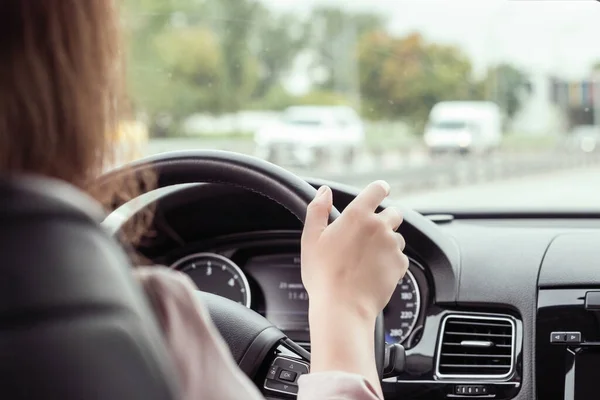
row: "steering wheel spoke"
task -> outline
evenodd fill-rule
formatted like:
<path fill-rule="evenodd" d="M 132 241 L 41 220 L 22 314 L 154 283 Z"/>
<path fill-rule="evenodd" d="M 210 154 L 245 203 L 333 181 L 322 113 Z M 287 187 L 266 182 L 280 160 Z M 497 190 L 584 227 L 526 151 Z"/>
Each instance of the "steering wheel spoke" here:
<path fill-rule="evenodd" d="M 284 339 L 277 347 L 269 364 L 262 384 L 262 390 L 265 395 L 276 398 L 284 396 L 287 398 L 296 396 L 298 392 L 298 381 L 302 375 L 309 373 L 310 367 L 310 355 L 311 354 L 289 339 Z"/>

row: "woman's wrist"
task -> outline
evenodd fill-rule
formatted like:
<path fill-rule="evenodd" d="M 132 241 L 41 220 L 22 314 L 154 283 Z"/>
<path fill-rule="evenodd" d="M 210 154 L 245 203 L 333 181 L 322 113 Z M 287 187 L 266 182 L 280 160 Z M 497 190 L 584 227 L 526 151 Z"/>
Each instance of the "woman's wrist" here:
<path fill-rule="evenodd" d="M 337 295 L 332 293 L 328 293 L 325 295 L 317 297 L 311 296 L 309 302 L 309 320 L 314 319 L 316 323 L 322 320 L 328 320 L 333 317 L 345 320 L 352 320 L 353 322 L 370 326 L 374 326 L 378 313 L 373 311 L 373 307 L 369 307 L 366 301 L 362 301 L 354 297 L 350 300 L 345 300 L 346 296 Z"/>
<path fill-rule="evenodd" d="M 374 316 L 343 304 L 328 301 L 323 303 L 319 302 L 310 303 L 309 316 L 311 343 L 311 372 L 339 371 L 358 374 L 364 377 L 380 392 L 381 390 L 376 369 L 374 349 L 374 331 L 376 316 Z"/>

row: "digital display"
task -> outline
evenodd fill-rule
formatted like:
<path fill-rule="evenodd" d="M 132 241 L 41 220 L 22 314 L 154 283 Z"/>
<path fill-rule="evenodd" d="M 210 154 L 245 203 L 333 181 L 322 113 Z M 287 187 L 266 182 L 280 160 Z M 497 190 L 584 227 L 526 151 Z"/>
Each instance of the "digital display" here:
<path fill-rule="evenodd" d="M 598 371 L 600 371 L 600 351 L 597 349 L 587 349 L 577 353 L 575 358 L 574 371 L 574 400 L 585 400 L 598 398 Z M 567 391 L 570 390 L 566 386 Z"/>
<path fill-rule="evenodd" d="M 300 258 L 296 255 L 273 255 L 254 258 L 245 268 L 259 285 L 264 293 L 265 309 L 258 311 L 263 313 L 268 320 L 283 331 L 309 331 L 308 316 L 308 295 L 301 280 Z"/>

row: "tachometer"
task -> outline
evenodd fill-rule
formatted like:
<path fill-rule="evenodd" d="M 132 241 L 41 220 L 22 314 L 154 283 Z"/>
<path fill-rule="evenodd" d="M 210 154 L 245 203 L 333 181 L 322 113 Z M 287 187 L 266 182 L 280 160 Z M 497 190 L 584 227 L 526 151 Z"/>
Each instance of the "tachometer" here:
<path fill-rule="evenodd" d="M 189 275 L 197 286 L 199 290 L 215 294 L 229 299 L 249 307 L 251 303 L 251 297 L 249 284 L 246 277 L 240 268 L 232 261 L 227 258 L 217 254 L 211 253 L 197 253 L 183 258 L 172 265 L 171 267 Z"/>
<path fill-rule="evenodd" d="M 412 273 L 408 270 L 404 277 L 399 281 L 390 301 L 384 310 L 385 336 L 386 343 L 402 343 L 410 335 L 416 324 L 418 319 L 420 307 L 420 294 L 418 284 Z"/>

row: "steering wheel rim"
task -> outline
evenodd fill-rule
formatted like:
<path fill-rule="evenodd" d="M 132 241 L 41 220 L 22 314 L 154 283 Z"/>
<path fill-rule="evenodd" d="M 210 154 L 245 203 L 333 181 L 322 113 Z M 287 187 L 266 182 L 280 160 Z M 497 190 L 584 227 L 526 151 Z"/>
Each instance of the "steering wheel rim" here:
<path fill-rule="evenodd" d="M 316 189 L 300 177 L 282 168 L 263 160 L 250 156 L 231 152 L 214 150 L 188 150 L 160 154 L 138 160 L 108 172 L 98 179 L 96 185 L 99 190 L 103 190 L 127 174 L 133 174 L 141 179 L 146 173 L 151 172 L 157 175 L 156 189 L 179 184 L 200 183 L 216 183 L 236 186 L 264 196 L 284 207 L 304 223 L 307 207 L 316 194 Z M 210 296 L 203 299 L 217 327 L 232 351 L 234 357 L 244 372 L 252 378 L 260 370 L 268 351 L 285 339 L 285 335 L 261 316 L 249 308 L 239 308 L 237 303 L 217 296 Z M 379 376 L 382 378 L 385 350 L 383 319 L 381 314 L 375 326 L 375 357 Z M 244 322 L 249 328 L 243 341 L 240 337 L 240 321 Z M 332 222 L 341 215 L 334 206 L 328 219 Z M 240 340 L 249 346 L 241 354 L 239 349 L 234 351 L 234 344 L 239 348 Z M 113 210 L 125 203 L 113 203 Z M 230 324 L 231 320 L 236 320 L 239 324 Z"/>

